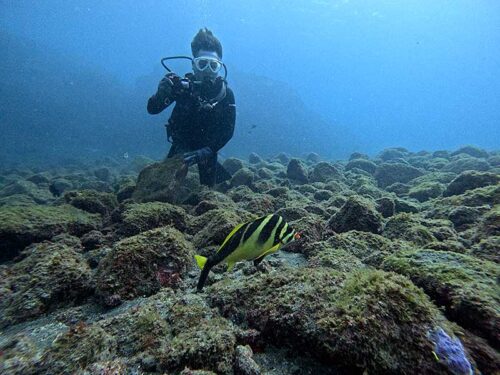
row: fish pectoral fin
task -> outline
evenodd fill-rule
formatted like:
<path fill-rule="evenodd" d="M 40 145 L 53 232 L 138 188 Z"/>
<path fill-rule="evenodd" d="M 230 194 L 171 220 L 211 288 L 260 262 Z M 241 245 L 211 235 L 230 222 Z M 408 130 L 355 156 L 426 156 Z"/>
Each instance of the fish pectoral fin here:
<path fill-rule="evenodd" d="M 229 264 L 228 262 L 227 272 L 233 271 L 232 270 L 235 264 L 234 262 L 230 262 Z"/>

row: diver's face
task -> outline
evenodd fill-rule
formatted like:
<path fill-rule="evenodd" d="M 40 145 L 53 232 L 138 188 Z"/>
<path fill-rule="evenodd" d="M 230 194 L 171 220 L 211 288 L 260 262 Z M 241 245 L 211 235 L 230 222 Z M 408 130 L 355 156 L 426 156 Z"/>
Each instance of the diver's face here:
<path fill-rule="evenodd" d="M 216 52 L 212 51 L 200 50 L 196 58 L 194 58 L 192 66 L 196 79 L 201 81 L 208 80 L 212 81 L 215 80 L 222 66 L 220 58 Z"/>

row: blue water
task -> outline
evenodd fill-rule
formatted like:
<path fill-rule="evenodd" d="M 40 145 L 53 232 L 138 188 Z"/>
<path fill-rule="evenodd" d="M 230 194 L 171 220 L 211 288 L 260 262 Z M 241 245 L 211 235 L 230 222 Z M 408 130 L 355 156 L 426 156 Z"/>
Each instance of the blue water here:
<path fill-rule="evenodd" d="M 191 39 L 200 27 L 208 26 L 221 41 L 229 73 L 228 80 L 235 92 L 238 109 L 235 137 L 222 151 L 223 155 L 245 157 L 253 151 L 267 156 L 283 151 L 298 155 L 313 150 L 329 158 L 344 158 L 354 151 L 375 154 L 385 147 L 402 146 L 414 151 L 456 148 L 470 143 L 488 149 L 498 149 L 500 145 L 500 4 L 497 0 L 319 1 L 131 1 L 4 1 L 0 2 L 0 78 L 2 82 L 0 89 L 0 162 L 56 160 L 75 157 L 94 157 L 144 154 L 161 158 L 168 149 L 163 127 L 168 117 L 168 110 L 156 117 L 148 115 L 144 106 L 164 73 L 158 61 L 163 56 L 189 53 Z M 190 67 L 176 66 L 181 74 Z"/>

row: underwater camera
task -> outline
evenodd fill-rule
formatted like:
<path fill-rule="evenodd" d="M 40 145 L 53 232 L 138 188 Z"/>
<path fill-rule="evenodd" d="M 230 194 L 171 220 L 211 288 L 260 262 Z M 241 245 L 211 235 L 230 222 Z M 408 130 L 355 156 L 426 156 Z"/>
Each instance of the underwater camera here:
<path fill-rule="evenodd" d="M 197 99 L 199 103 L 199 110 L 212 110 L 219 102 L 225 98 L 227 85 L 226 79 L 228 73 L 226 65 L 222 61 L 218 60 L 216 62 L 220 65 L 217 71 L 221 68 L 225 69 L 223 77 L 218 76 L 215 81 L 221 81 L 221 88 L 218 94 L 211 98 L 205 98 L 201 96 L 202 87 L 205 83 L 204 81 L 194 80 L 194 76 L 190 74 L 180 79 L 186 81 L 191 91 L 191 95 Z M 194 65 L 199 63 L 196 58 L 194 59 L 188 56 L 172 56 L 162 58 L 161 61 L 162 66 L 166 69 L 168 73 L 178 74 L 168 67 L 166 62 L 170 60 L 189 60 Z M 213 69 L 208 64 L 201 69 Z"/>

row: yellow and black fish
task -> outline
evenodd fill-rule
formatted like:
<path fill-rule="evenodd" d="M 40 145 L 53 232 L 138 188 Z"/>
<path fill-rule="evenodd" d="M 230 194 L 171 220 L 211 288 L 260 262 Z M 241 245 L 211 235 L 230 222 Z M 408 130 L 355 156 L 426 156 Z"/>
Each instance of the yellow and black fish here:
<path fill-rule="evenodd" d="M 199 255 L 195 255 L 196 260 L 198 265 L 202 270 L 199 281 L 196 289 L 201 292 L 211 268 L 220 263 L 224 262 L 228 264 L 228 271 L 230 271 L 236 262 L 247 260 L 253 260 L 255 267 L 262 261 L 264 257 L 279 250 L 280 247 L 296 239 L 300 238 L 300 234 L 290 227 L 286 221 L 279 215 L 271 214 L 243 224 L 236 226 L 226 238 L 216 253 L 208 258 Z"/>

